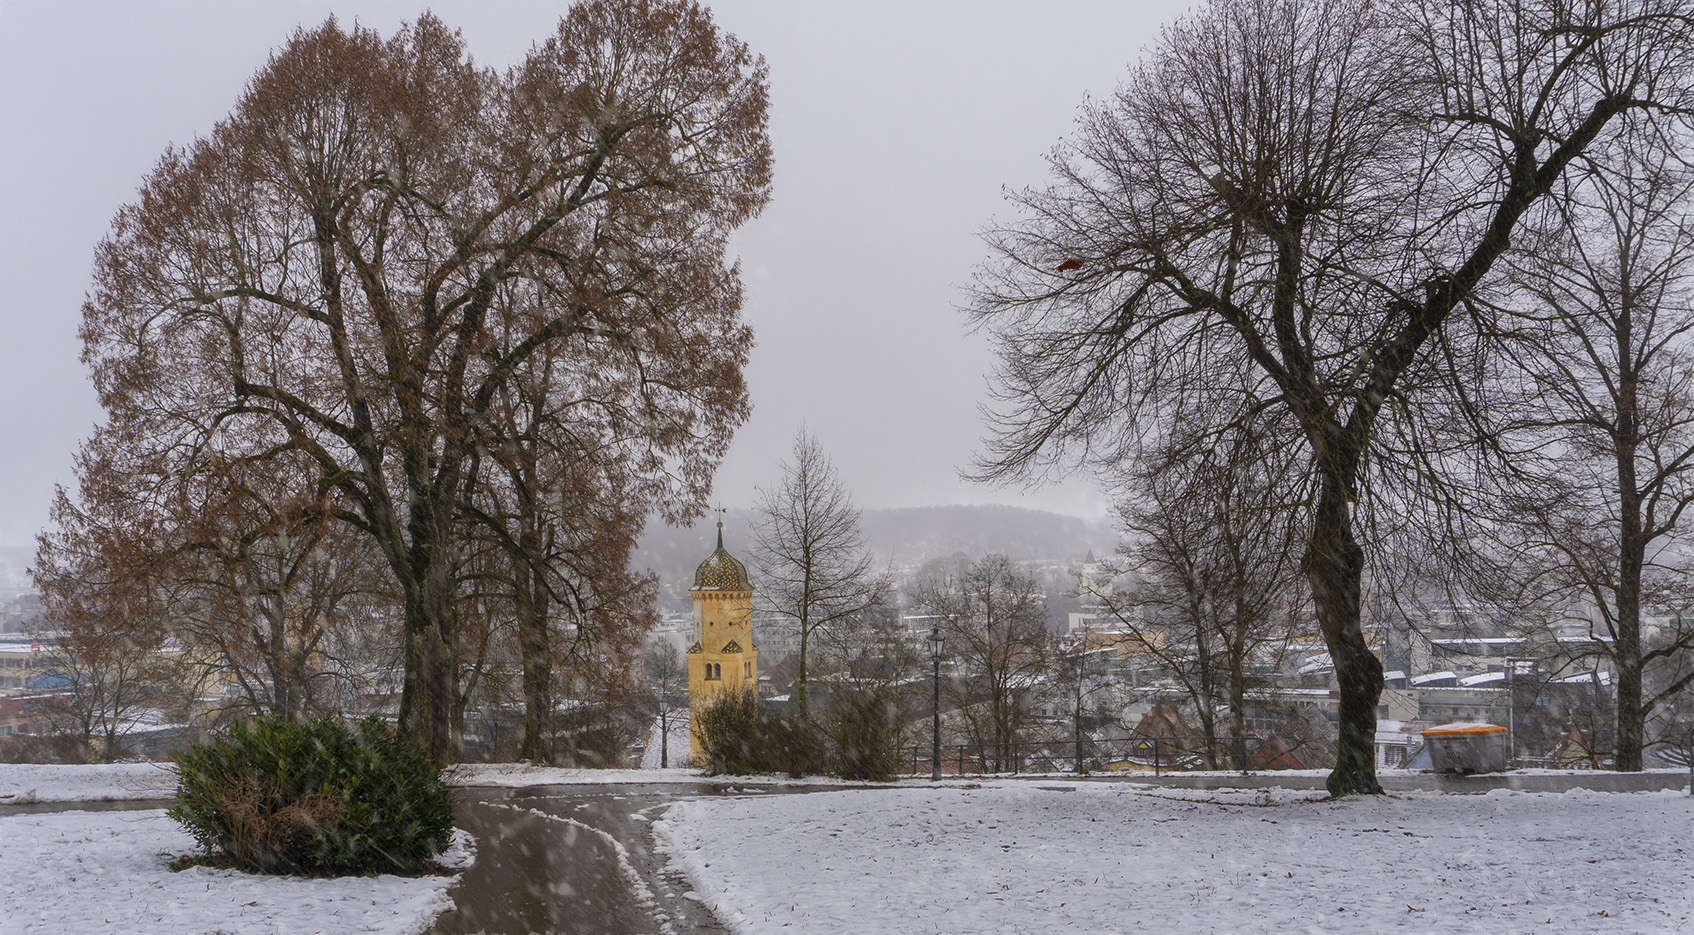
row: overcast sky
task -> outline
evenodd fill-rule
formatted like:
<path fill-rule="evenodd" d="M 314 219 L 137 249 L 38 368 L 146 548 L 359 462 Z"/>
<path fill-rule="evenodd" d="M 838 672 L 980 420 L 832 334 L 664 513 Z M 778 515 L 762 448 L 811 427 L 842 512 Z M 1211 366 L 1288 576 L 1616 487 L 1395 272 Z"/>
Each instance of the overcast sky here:
<path fill-rule="evenodd" d="M 984 339 L 967 334 L 959 290 L 984 252 L 975 232 L 1004 208 L 1003 190 L 1045 182 L 1044 155 L 1069 129 L 1086 95 L 1107 96 L 1184 2 L 806 2 L 802 0 L 722 0 L 711 4 L 719 25 L 745 40 L 770 65 L 776 173 L 772 205 L 735 241 L 748 286 L 746 314 L 758 339 L 748 374 L 754 408 L 719 471 L 714 499 L 741 506 L 778 477 L 777 465 L 802 422 L 815 433 L 862 507 L 1011 502 L 1088 516 L 1102 515 L 1106 500 L 1086 478 L 1029 491 L 985 488 L 958 479 L 983 433 L 978 411 L 991 361 Z M 76 329 L 94 246 L 168 144 L 189 142 L 227 114 L 244 84 L 296 26 L 316 24 L 332 13 L 390 33 L 424 6 L 384 0 L 244 3 L 221 0 L 86 2 L 0 1 L 0 545 L 26 546 L 45 520 L 53 483 L 71 483 L 73 450 L 101 416 L 77 353 Z M 460 28 L 476 61 L 504 68 L 552 30 L 563 6 L 553 3 L 451 0 L 430 5 L 448 24 Z"/>

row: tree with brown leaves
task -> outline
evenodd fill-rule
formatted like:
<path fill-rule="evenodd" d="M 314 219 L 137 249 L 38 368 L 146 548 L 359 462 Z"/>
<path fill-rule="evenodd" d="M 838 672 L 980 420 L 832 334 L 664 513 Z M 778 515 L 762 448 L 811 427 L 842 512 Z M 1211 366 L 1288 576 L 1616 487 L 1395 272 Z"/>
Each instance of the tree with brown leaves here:
<path fill-rule="evenodd" d="M 214 452 L 240 459 L 283 448 L 307 458 L 338 519 L 368 536 L 385 561 L 404 608 L 404 676 L 399 723 L 438 763 L 449 759 L 456 593 L 470 467 L 502 391 L 543 349 L 571 357 L 581 382 L 638 447 L 632 466 L 667 521 L 697 515 L 729 436 L 749 411 L 741 373 L 752 337 L 740 319 L 739 271 L 725 262 L 727 238 L 768 200 L 770 169 L 765 66 L 696 5 L 678 0 L 583 0 L 520 65 L 502 73 L 471 64 L 459 36 L 429 14 L 389 39 L 333 21 L 297 33 L 250 83 L 231 114 L 206 137 L 167 153 L 100 247 L 82 333 L 102 402 L 114 421 L 144 427 L 149 443 L 188 463 Z"/>

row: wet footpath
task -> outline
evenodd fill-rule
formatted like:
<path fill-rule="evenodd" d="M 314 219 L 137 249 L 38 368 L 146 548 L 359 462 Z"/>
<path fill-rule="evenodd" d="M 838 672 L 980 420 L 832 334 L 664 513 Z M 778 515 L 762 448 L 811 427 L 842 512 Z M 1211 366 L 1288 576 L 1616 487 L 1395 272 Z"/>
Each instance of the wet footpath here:
<path fill-rule="evenodd" d="M 432 935 L 686 935 L 727 932 L 710 911 L 709 900 L 692 892 L 686 879 L 655 849 L 651 823 L 672 802 L 709 796 L 771 794 L 805 791 L 804 787 L 746 788 L 702 783 L 657 785 L 575 785 L 514 788 L 463 787 L 455 790 L 455 824 L 476 836 L 476 860 L 449 892 L 457 907 L 438 918 Z"/>

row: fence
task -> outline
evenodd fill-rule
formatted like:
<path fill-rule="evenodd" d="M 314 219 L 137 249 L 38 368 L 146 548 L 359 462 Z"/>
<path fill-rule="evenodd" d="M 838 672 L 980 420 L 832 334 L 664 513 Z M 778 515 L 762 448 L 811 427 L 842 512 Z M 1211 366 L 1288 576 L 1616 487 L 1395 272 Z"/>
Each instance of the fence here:
<path fill-rule="evenodd" d="M 1279 768 L 1283 749 L 1261 737 L 1131 737 L 1113 739 L 1015 742 L 1004 744 L 952 744 L 941 747 L 940 772 L 945 775 L 1126 771 L 1175 772 L 1201 770 L 1270 770 Z M 914 745 L 909 759 L 912 774 L 932 774 L 931 744 Z"/>

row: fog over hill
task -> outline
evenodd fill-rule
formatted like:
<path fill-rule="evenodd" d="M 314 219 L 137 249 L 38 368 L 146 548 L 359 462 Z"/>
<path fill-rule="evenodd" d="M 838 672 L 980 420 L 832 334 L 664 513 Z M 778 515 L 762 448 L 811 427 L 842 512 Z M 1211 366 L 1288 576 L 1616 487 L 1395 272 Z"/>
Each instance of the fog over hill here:
<path fill-rule="evenodd" d="M 28 574 L 28 569 L 35 557 L 35 547 L 0 547 L 0 601 L 10 600 L 23 593 L 33 591 L 33 582 Z"/>
<path fill-rule="evenodd" d="M 955 506 L 867 510 L 860 516 L 867 544 L 883 562 L 890 562 L 898 568 L 915 567 L 928 560 L 961 552 L 973 557 L 994 553 L 1003 554 L 1015 561 L 1066 561 L 1084 556 L 1088 551 L 1109 554 L 1115 546 L 1116 535 L 1107 524 L 1052 512 L 1003 505 Z"/>
<path fill-rule="evenodd" d="M 1046 511 L 999 505 L 955 505 L 932 507 L 865 510 L 860 515 L 866 543 L 880 565 L 908 571 L 929 560 L 962 552 L 972 558 L 998 552 L 1016 561 L 1069 562 L 1092 550 L 1097 555 L 1109 555 L 1115 547 L 1116 534 L 1108 524 Z M 633 560 L 636 567 L 648 567 L 660 575 L 664 608 L 674 610 L 684 600 L 695 569 L 715 547 L 716 514 L 710 514 L 690 528 L 673 528 L 659 524 L 649 527 Z M 723 515 L 726 549 L 745 561 L 751 558 L 754 512 L 747 509 L 732 509 Z"/>

